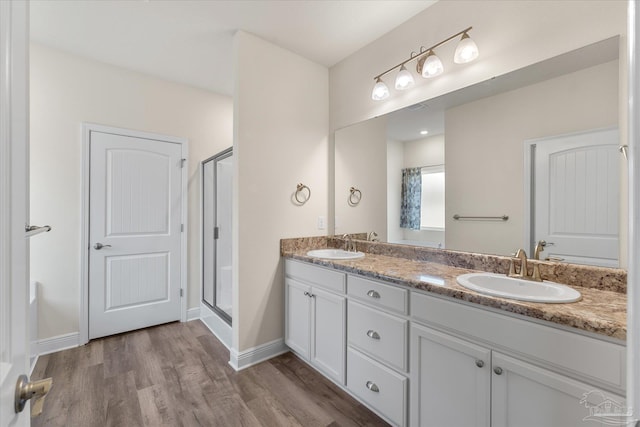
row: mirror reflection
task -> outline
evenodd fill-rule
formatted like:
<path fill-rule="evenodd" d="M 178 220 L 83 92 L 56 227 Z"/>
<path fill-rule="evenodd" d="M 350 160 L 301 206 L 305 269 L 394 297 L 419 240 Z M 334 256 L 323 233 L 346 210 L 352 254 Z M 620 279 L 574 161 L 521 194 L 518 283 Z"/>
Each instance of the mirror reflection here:
<path fill-rule="evenodd" d="M 626 213 L 620 206 L 621 187 L 626 180 L 623 158 L 618 149 L 621 144 L 618 129 L 618 62 L 619 38 L 615 37 L 404 109 L 338 130 L 335 135 L 335 234 L 376 231 L 382 241 L 482 253 L 508 255 L 523 246 L 532 256 L 537 241 L 540 259 L 614 267 L 625 257 L 619 237 L 621 227 L 626 227 Z M 349 204 L 350 187 L 357 187 L 362 194 L 359 204 Z"/>

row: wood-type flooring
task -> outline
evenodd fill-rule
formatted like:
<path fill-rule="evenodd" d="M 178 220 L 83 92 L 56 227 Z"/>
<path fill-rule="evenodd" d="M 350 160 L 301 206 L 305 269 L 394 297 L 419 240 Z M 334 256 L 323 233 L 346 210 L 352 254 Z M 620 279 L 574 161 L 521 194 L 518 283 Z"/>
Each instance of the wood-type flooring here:
<path fill-rule="evenodd" d="M 236 373 L 229 365 L 229 352 L 199 320 L 185 323 L 172 323 L 95 340 L 87 345 L 39 357 L 31 379 L 53 378 L 53 387 L 46 399 L 43 413 L 32 420 L 32 427 L 158 426 L 387 426 L 385 422 L 290 352 Z"/>

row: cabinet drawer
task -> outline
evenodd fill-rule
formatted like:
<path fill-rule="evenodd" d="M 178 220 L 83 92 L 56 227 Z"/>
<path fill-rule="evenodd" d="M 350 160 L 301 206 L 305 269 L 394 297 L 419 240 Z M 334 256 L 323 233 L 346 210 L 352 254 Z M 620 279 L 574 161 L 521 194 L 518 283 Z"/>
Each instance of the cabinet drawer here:
<path fill-rule="evenodd" d="M 381 414 L 397 425 L 405 425 L 405 413 L 407 393 L 407 378 L 400 375 L 359 353 L 349 347 L 347 357 L 347 386 L 349 390 Z"/>
<path fill-rule="evenodd" d="M 407 341 L 408 321 L 398 318 L 349 300 L 348 307 L 348 320 L 347 324 L 349 344 L 366 352 L 375 358 L 405 372 L 407 371 Z"/>
<path fill-rule="evenodd" d="M 350 275 L 348 278 L 348 284 L 347 289 L 348 295 L 359 299 L 369 304 L 377 306 L 403 314 L 407 314 L 408 304 L 408 290 L 387 285 L 370 280 Z"/>
<path fill-rule="evenodd" d="M 325 268 L 312 265 L 297 261 L 289 260 L 285 260 L 285 274 L 311 284 L 317 285 L 327 289 L 342 293 L 345 293 L 346 283 L 346 274 Z"/>
<path fill-rule="evenodd" d="M 622 392 L 625 388 L 626 350 L 624 346 L 533 322 L 418 293 L 412 291 L 411 300 L 411 316 L 420 322 L 438 326 L 445 329 L 463 334 L 475 340 L 481 340 L 526 356 L 540 364 L 578 375 L 592 382 L 597 381 Z"/>

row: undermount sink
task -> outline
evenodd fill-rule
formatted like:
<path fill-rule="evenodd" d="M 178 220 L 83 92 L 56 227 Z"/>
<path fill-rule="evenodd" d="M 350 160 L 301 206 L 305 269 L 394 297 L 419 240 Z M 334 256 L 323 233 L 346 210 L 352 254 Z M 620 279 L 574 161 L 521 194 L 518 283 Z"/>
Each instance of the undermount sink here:
<path fill-rule="evenodd" d="M 576 290 L 565 285 L 547 281 L 539 282 L 510 277 L 503 275 L 491 273 L 469 273 L 457 277 L 457 282 L 464 287 L 477 292 L 493 296 L 510 299 L 533 302 L 552 303 L 567 303 L 577 301 L 581 299 L 581 294 Z"/>
<path fill-rule="evenodd" d="M 347 251 L 340 249 L 318 249 L 307 252 L 307 256 L 326 259 L 333 259 L 342 260 L 357 259 L 362 258 L 366 255 L 362 252 Z"/>

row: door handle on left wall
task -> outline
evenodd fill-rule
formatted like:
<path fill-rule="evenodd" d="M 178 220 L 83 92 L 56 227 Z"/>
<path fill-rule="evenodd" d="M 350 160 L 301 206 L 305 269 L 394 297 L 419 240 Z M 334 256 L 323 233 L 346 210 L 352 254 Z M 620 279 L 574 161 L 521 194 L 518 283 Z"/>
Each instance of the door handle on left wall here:
<path fill-rule="evenodd" d="M 94 245 L 94 249 L 99 250 L 106 247 L 111 247 L 111 245 L 103 245 L 102 243 L 98 242 Z"/>

